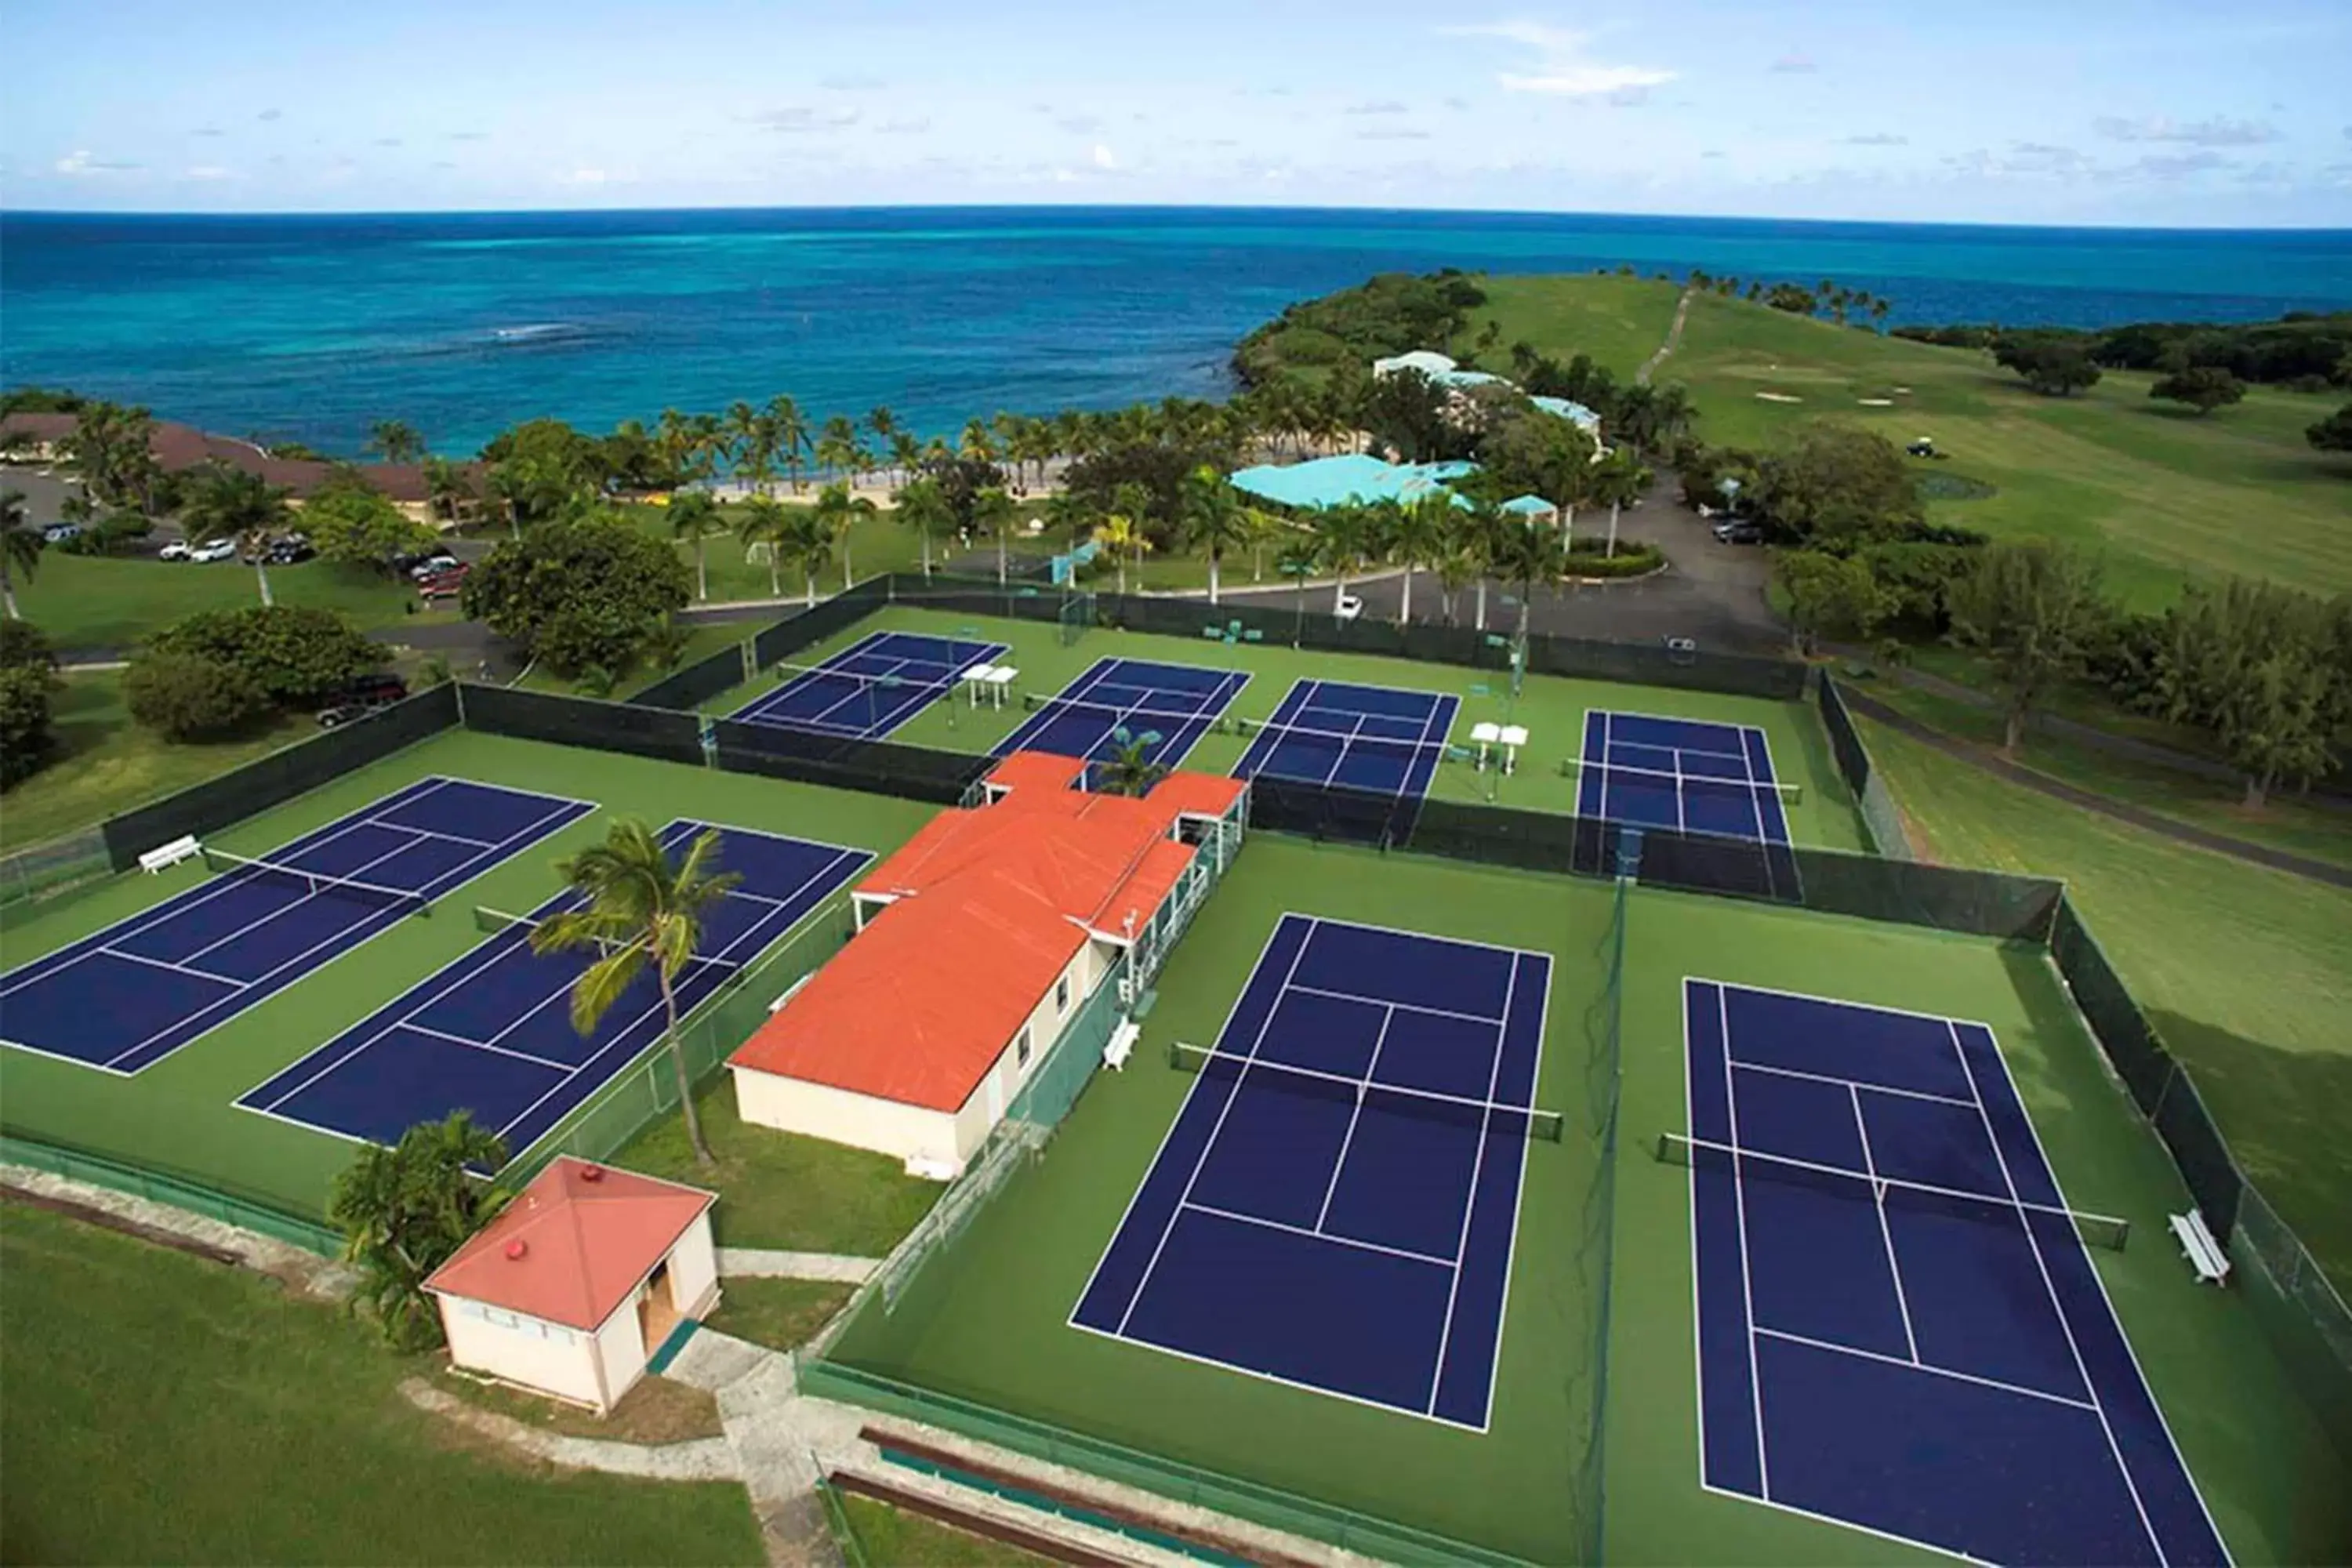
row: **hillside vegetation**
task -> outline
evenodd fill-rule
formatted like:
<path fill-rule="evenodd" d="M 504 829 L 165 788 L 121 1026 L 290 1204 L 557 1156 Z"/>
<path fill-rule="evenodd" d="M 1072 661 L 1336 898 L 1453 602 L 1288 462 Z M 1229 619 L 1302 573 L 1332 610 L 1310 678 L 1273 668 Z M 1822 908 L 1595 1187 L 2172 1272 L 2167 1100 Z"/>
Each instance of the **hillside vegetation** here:
<path fill-rule="evenodd" d="M 2008 538 L 2039 536 L 2095 547 L 2106 560 L 2108 584 L 2133 609 L 2162 608 L 2189 579 L 2231 574 L 2262 577 L 2326 595 L 2352 590 L 2352 458 L 2313 450 L 2303 432 L 2342 402 L 2342 393 L 2306 395 L 2252 385 L 2242 403 L 2204 416 L 2150 400 L 2151 374 L 2111 371 L 2093 388 L 2067 398 L 2039 395 L 1978 350 L 1932 346 L 1708 293 L 1694 297 L 1682 339 L 1656 379 L 1685 384 L 1701 415 L 1697 434 L 1710 444 L 1770 447 L 1807 420 L 1834 416 L 1902 442 L 1927 435 L 1948 458 L 1921 464 L 1929 519 Z M 1480 278 L 1486 299 L 1456 333 L 1448 352 L 1507 374 L 1507 347 L 1522 339 L 1556 359 L 1582 353 L 1627 380 L 1664 339 L 1680 289 L 1675 284 L 1613 276 Z M 1982 490 L 1993 493 L 1953 500 L 1934 492 Z"/>

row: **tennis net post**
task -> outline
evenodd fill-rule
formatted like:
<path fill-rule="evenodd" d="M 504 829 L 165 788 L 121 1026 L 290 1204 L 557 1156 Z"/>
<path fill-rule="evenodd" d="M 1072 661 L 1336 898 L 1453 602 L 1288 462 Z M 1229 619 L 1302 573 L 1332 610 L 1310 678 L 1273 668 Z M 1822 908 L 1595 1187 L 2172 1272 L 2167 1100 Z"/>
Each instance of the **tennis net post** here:
<path fill-rule="evenodd" d="M 1384 1111 L 1486 1131 L 1521 1131 L 1530 1140 L 1561 1142 L 1566 1118 L 1559 1111 L 1530 1106 L 1465 1097 L 1407 1086 L 1380 1082 L 1232 1053 L 1181 1041 L 1170 1042 L 1169 1064 L 1178 1071 L 1194 1074 L 1213 1073 L 1231 1081 L 1244 1075 L 1303 1096 L 1343 1102 L 1353 1100 Z"/>
<path fill-rule="evenodd" d="M 2071 1223 L 2084 1245 L 2116 1251 L 2124 1250 L 2132 1228 L 2126 1218 L 2043 1205 L 1849 1169 L 1789 1156 L 1772 1154 L 1670 1131 L 1660 1132 L 1654 1152 L 1658 1162 L 1748 1177 L 1780 1180 L 1832 1194 L 1865 1184 L 1878 1202 L 1895 1199 L 1936 1205 L 1938 1214 L 1963 1215 L 1982 1212 L 2021 1210 L 2062 1215 Z"/>
<path fill-rule="evenodd" d="M 430 915 L 431 900 L 423 893 L 306 869 L 260 858 L 242 856 L 204 846 L 199 849 L 206 868 L 217 874 L 241 876 L 249 880 L 278 882 L 303 888 L 305 898 L 331 895 L 419 916 Z"/>

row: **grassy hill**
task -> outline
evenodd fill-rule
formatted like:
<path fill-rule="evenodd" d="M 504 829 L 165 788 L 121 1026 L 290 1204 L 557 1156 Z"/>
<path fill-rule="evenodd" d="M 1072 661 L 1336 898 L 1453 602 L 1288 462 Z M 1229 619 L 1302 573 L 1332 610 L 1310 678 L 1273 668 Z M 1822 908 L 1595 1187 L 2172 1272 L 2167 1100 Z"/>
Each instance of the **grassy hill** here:
<path fill-rule="evenodd" d="M 1904 441 L 1927 434 L 1950 458 L 1920 467 L 1932 483 L 1971 479 L 1994 490 L 1982 500 L 1930 499 L 1930 518 L 2006 536 L 2046 536 L 2097 548 L 2106 558 L 2112 590 L 2136 608 L 2161 607 L 2188 578 L 2226 573 L 2261 576 L 2326 593 L 2352 591 L 2352 460 L 2311 449 L 2302 430 L 2344 400 L 2252 387 L 2243 404 L 2202 418 L 2148 399 L 2149 375 L 2112 372 L 2091 392 L 2063 400 L 2038 396 L 1979 353 L 1916 343 L 1706 294 L 1694 299 L 1683 339 L 1656 378 L 1685 383 L 1703 415 L 1699 434 L 1710 443 L 1769 447 L 1802 420 L 1833 416 Z M 1609 277 L 1569 276 L 1483 279 L 1489 303 L 1474 313 L 1454 348 L 1462 356 L 1490 319 L 1499 323 L 1503 348 L 1523 338 L 1560 359 L 1582 351 L 1627 379 L 1664 339 L 1678 290 L 1670 283 Z M 1492 368 L 1507 369 L 1503 352 L 1488 351 Z"/>

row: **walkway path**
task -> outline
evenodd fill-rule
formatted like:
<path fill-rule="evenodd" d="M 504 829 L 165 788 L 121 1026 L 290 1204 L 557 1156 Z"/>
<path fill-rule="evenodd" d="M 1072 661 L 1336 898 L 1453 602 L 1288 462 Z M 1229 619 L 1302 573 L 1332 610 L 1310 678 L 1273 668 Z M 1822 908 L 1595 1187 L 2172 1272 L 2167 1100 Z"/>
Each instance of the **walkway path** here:
<path fill-rule="evenodd" d="M 863 1283 L 880 1265 L 881 1259 L 856 1256 L 737 1247 L 717 1248 L 718 1269 L 722 1277 L 779 1278 L 856 1284 Z"/>
<path fill-rule="evenodd" d="M 1635 373 L 1634 383 L 1640 385 L 1649 384 L 1655 371 L 1676 348 L 1683 333 L 1695 290 L 1687 286 L 1680 295 L 1667 336 L 1659 348 Z"/>

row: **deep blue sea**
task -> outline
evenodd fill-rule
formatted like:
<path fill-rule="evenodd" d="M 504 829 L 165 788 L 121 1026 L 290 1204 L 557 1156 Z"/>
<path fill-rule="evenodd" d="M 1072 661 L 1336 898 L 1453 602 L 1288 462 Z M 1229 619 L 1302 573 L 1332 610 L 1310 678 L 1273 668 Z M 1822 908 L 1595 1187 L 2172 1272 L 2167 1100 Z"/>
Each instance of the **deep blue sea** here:
<path fill-rule="evenodd" d="M 225 432 L 294 440 L 356 455 L 372 420 L 397 416 L 422 429 L 436 452 L 464 454 L 514 420 L 556 415 L 589 428 L 788 392 L 817 417 L 885 405 L 927 434 L 1004 408 L 1030 412 L 1221 392 L 1231 344 L 1285 304 L 1395 268 L 1545 272 L 1609 266 L 1838 282 L 1891 298 L 1899 321 L 2100 324 L 2139 319 L 2248 319 L 2352 305 L 2352 232 L 2134 231 L 1352 210 L 1040 208 L 711 211 L 297 216 L 0 215 L 0 384 L 66 385 Z"/>

